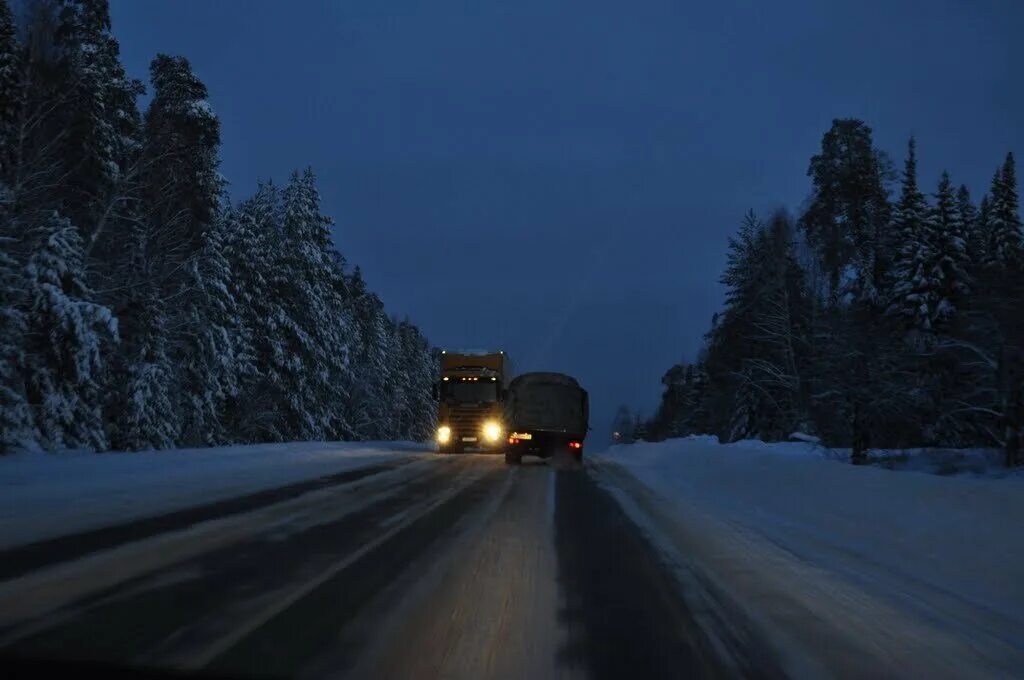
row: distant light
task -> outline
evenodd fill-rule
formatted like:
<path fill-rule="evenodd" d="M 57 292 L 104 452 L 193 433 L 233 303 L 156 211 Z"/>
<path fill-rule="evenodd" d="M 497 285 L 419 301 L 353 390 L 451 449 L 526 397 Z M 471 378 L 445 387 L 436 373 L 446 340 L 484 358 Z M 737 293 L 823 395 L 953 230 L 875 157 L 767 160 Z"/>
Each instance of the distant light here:
<path fill-rule="evenodd" d="M 443 381 L 449 381 L 449 377 L 445 376 L 444 378 L 443 376 Z"/>
<path fill-rule="evenodd" d="M 496 381 L 496 377 L 492 377 L 491 379 L 492 381 Z"/>
<path fill-rule="evenodd" d="M 446 351 L 444 350 L 441 351 L 442 354 L 446 354 Z"/>

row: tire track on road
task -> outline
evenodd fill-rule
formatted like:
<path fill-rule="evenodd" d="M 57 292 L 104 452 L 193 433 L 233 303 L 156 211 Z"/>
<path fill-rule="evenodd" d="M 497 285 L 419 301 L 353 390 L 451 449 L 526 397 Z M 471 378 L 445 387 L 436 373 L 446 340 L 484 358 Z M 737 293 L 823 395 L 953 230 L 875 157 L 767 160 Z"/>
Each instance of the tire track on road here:
<path fill-rule="evenodd" d="M 163 533 L 180 530 L 202 522 L 251 511 L 266 506 L 289 500 L 313 491 L 351 483 L 369 476 L 391 471 L 419 459 L 410 457 L 401 460 L 358 468 L 280 487 L 265 490 L 155 516 L 146 517 L 123 523 L 34 542 L 0 550 L 0 581 L 12 579 L 39 569 Z"/>
<path fill-rule="evenodd" d="M 425 475 L 411 480 L 401 477 L 368 498 L 348 498 L 356 507 L 335 509 L 340 500 L 333 491 L 324 493 L 316 505 L 304 508 L 307 515 L 316 513 L 318 505 L 325 518 L 318 524 L 314 518 L 305 518 L 306 523 L 282 535 L 278 527 L 263 528 L 261 533 L 213 549 L 97 591 L 33 623 L 10 630 L 0 644 L 16 652 L 113 661 L 157 661 L 178 658 L 238 625 L 236 620 L 293 583 L 309 577 L 311 572 L 370 541 L 410 507 L 436 496 L 471 470 L 468 461 L 430 465 Z M 189 541 L 189 531 L 180 540 Z"/>
<path fill-rule="evenodd" d="M 418 508 L 411 508 L 406 519 L 395 525 L 353 554 L 349 555 L 271 606 L 238 632 L 234 632 L 198 658 L 195 667 L 246 676 L 291 676 L 333 641 L 338 643 L 342 629 L 355 620 L 366 605 L 404 572 L 417 557 L 455 525 L 460 518 L 472 508 L 484 502 L 508 472 L 502 468 L 478 467 L 479 475 L 466 484 L 460 485 Z M 334 654 L 343 656 L 346 650 L 334 649 Z M 353 657 L 362 650 L 348 650 Z"/>

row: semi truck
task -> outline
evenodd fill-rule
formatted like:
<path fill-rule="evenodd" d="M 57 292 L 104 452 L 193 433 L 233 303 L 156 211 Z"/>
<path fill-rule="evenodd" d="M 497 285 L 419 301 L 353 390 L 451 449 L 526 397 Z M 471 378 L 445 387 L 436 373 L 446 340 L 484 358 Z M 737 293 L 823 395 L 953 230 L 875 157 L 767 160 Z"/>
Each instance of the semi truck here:
<path fill-rule="evenodd" d="M 505 464 L 518 465 L 526 454 L 547 458 L 559 454 L 570 454 L 578 461 L 582 461 L 584 440 L 589 428 L 589 403 L 588 394 L 575 379 L 565 374 L 548 372 L 535 372 L 521 375 L 511 381 L 505 402 L 504 420 L 509 430 L 505 453 Z"/>
<path fill-rule="evenodd" d="M 438 402 L 438 422 L 436 438 L 440 453 L 456 453 L 471 449 L 499 452 L 504 449 L 507 432 L 502 418 L 505 398 L 511 375 L 511 363 L 505 351 L 462 350 L 450 351 L 445 349 L 441 354 L 440 376 L 435 391 Z"/>

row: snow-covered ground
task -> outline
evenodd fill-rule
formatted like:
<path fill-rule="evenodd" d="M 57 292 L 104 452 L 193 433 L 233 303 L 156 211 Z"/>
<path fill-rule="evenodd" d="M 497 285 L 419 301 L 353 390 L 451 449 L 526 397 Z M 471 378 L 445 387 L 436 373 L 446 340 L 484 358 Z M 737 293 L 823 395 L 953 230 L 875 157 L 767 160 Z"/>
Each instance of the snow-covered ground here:
<path fill-rule="evenodd" d="M 878 639 L 864 641 L 882 648 L 891 640 L 901 639 L 895 655 L 912 640 L 921 644 L 925 656 L 938 646 L 925 630 L 939 631 L 964 649 L 959 661 L 976 655 L 1004 670 L 1024 660 L 1024 476 L 947 476 L 847 464 L 814 444 L 797 442 L 773 444 L 751 441 L 722 445 L 709 436 L 614 447 L 597 460 L 619 464 L 656 494 L 693 539 L 694 559 L 716 569 L 722 588 L 731 589 L 726 570 L 749 584 L 763 576 L 796 585 L 809 612 L 817 608 L 806 601 L 814 591 L 831 600 L 817 612 L 850 632 L 858 625 Z M 766 597 L 762 602 L 779 609 L 779 600 Z M 950 643 L 941 647 L 953 659 Z"/>
<path fill-rule="evenodd" d="M 424 445 L 404 442 L 298 442 L 288 443 L 129 453 L 78 453 L 49 454 L 33 452 L 0 457 L 0 548 L 154 515 L 367 466 L 425 451 Z"/>

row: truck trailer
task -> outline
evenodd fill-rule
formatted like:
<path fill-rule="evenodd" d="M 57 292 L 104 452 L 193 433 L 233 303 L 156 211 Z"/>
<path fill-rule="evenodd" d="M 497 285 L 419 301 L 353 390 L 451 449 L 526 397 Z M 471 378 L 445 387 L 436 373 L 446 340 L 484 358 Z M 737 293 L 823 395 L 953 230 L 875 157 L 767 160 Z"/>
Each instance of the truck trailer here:
<path fill-rule="evenodd" d="M 440 377 L 434 392 L 439 402 L 436 439 L 440 453 L 456 453 L 471 449 L 499 452 L 504 449 L 507 432 L 503 419 L 504 402 L 511 374 L 511 363 L 505 351 L 444 351 L 441 355 Z"/>
<path fill-rule="evenodd" d="M 562 453 L 569 453 L 578 461 L 582 460 L 584 439 L 589 429 L 589 402 L 587 393 L 574 378 L 560 373 L 537 372 L 523 374 L 511 381 L 505 404 L 504 421 L 509 429 L 505 454 L 506 464 L 518 465 L 525 454 L 547 458 Z"/>

